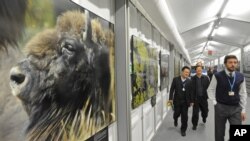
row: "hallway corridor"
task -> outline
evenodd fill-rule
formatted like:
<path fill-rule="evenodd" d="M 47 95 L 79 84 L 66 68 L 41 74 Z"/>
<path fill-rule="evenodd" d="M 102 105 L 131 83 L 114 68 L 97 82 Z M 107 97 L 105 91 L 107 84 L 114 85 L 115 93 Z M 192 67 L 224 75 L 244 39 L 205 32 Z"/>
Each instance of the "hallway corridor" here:
<path fill-rule="evenodd" d="M 188 128 L 186 132 L 186 136 L 182 137 L 180 133 L 180 127 L 181 123 L 179 118 L 177 127 L 174 127 L 174 124 L 172 116 L 173 116 L 173 112 L 169 111 L 162 124 L 153 138 L 152 141 L 213 141 L 214 139 L 214 108 L 211 101 L 209 99 L 209 115 L 207 119 L 207 123 L 205 124 L 204 125 L 200 117 L 199 122 L 199 124 L 196 131 L 192 130 L 192 125 L 191 121 L 192 113 L 192 108 L 189 108 L 189 111 Z M 247 120 L 242 124 L 250 124 L 250 110 L 249 105 L 250 101 L 250 97 L 248 97 L 247 104 Z M 229 124 L 227 122 L 227 126 L 225 139 L 226 141 L 229 137 L 228 132 L 229 128 Z"/>

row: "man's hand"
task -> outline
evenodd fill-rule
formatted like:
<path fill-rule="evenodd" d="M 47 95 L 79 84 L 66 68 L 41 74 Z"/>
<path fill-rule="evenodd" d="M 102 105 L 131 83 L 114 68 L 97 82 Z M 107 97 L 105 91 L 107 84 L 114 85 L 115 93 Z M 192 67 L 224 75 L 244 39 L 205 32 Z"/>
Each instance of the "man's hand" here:
<path fill-rule="evenodd" d="M 169 107 L 173 105 L 173 100 L 169 100 L 168 102 L 167 100 L 167 106 L 169 106 Z"/>
<path fill-rule="evenodd" d="M 173 104 L 173 100 L 169 100 L 168 103 Z"/>
<path fill-rule="evenodd" d="M 173 105 L 173 100 L 169 100 L 168 102 L 167 100 L 167 105 L 169 111 L 171 109 L 174 110 Z"/>
<path fill-rule="evenodd" d="M 241 120 L 244 121 L 246 120 L 246 113 L 241 113 Z"/>

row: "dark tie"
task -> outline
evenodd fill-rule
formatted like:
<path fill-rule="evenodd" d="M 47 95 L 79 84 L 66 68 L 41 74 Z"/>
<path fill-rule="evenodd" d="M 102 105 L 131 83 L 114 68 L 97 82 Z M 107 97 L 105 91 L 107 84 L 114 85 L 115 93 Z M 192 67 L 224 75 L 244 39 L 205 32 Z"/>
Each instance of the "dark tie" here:
<path fill-rule="evenodd" d="M 232 72 L 229 73 L 230 78 L 234 77 L 232 76 Z"/>

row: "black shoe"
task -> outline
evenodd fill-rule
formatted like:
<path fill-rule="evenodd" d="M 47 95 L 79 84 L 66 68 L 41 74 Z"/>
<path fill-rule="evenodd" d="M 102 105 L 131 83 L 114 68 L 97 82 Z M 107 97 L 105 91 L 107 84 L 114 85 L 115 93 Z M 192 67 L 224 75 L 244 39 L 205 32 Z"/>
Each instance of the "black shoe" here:
<path fill-rule="evenodd" d="M 174 122 L 174 126 L 177 127 L 178 125 L 178 121 L 176 119 Z"/>
<path fill-rule="evenodd" d="M 181 134 L 182 136 L 186 136 L 186 132 L 185 131 L 181 131 Z"/>
<path fill-rule="evenodd" d="M 197 126 L 193 126 L 193 128 L 191 129 L 196 130 L 197 128 Z"/>
<path fill-rule="evenodd" d="M 206 118 L 203 118 L 203 123 L 206 123 Z"/>

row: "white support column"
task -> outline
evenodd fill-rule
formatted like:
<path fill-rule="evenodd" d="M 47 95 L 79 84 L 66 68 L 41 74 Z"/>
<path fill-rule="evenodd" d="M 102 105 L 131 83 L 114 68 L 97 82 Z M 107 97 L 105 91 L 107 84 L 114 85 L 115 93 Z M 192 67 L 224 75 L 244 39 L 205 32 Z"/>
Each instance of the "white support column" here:
<path fill-rule="evenodd" d="M 240 65 L 240 72 L 243 73 L 243 69 L 244 55 L 244 48 L 241 48 L 240 54 L 241 58 Z"/>
<path fill-rule="evenodd" d="M 130 71 L 129 67 L 130 61 L 129 57 L 130 53 L 128 37 L 128 0 L 120 0 L 115 2 L 115 31 L 116 39 L 115 43 L 116 49 L 115 48 L 116 58 L 116 89 L 117 95 L 116 95 L 117 117 L 117 121 L 118 127 L 117 125 L 118 139 L 120 141 L 130 141 L 131 139 L 131 114 L 130 116 L 131 111 L 130 102 L 131 89 L 130 80 Z"/>
<path fill-rule="evenodd" d="M 220 57 L 218 57 L 218 66 L 217 71 L 220 71 L 222 69 L 220 63 Z"/>

